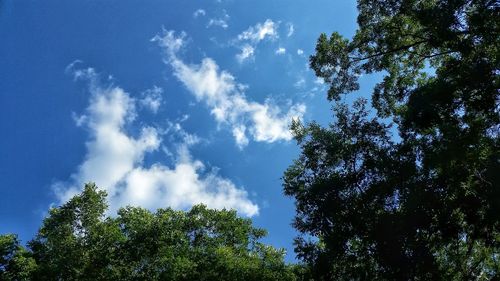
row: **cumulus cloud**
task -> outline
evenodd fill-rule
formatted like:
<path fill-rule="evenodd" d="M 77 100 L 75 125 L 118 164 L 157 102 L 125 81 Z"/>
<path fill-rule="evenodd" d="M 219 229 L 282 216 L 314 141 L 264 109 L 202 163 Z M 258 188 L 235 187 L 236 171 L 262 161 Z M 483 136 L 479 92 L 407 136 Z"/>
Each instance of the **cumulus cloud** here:
<path fill-rule="evenodd" d="M 199 160 L 193 159 L 189 149 L 200 140 L 196 137 L 184 131 L 179 123 L 169 123 L 169 127 L 163 131 L 156 128 L 145 126 L 139 129 L 140 133 L 136 136 L 128 132 L 126 128 L 137 118 L 136 106 L 139 101 L 133 98 L 121 88 L 115 86 L 105 87 L 101 86 L 93 69 L 74 71 L 75 78 L 85 78 L 89 80 L 91 95 L 89 105 L 84 114 L 81 123 L 88 129 L 90 136 L 86 144 L 87 151 L 83 161 L 67 181 L 55 183 L 53 187 L 62 203 L 80 191 L 85 182 L 92 181 L 107 191 L 111 211 L 115 211 L 121 206 L 132 205 L 153 209 L 167 206 L 180 209 L 187 208 L 195 204 L 202 203 L 212 208 L 233 208 L 243 215 L 250 216 L 256 215 L 259 210 L 258 206 L 251 202 L 246 191 L 218 174 L 216 169 L 209 169 Z M 166 134 L 177 137 L 178 143 L 171 144 L 175 149 L 173 165 L 168 166 L 158 162 L 147 167 L 143 160 L 147 154 L 155 152 L 162 145 L 162 137 Z"/>
<path fill-rule="evenodd" d="M 285 54 L 286 53 L 286 49 L 282 47 L 278 48 L 275 52 L 276 54 L 281 55 Z"/>
<path fill-rule="evenodd" d="M 304 54 L 304 51 L 301 49 L 297 49 L 297 54 L 301 56 L 302 55 Z"/>
<path fill-rule="evenodd" d="M 183 45 L 185 34 L 176 36 L 173 31 L 165 31 L 164 34 L 156 36 L 151 40 L 156 42 L 164 49 L 165 57 L 165 62 L 173 68 L 173 73 L 195 97 L 200 102 L 204 102 L 211 112 L 218 124 L 230 126 L 237 145 L 241 148 L 248 144 L 249 137 L 256 141 L 269 143 L 282 140 L 290 140 L 292 136 L 289 129 L 290 124 L 293 119 L 301 119 L 307 108 L 302 104 L 292 104 L 286 113 L 284 112 L 269 99 L 262 103 L 248 100 L 244 93 L 245 87 L 235 81 L 234 77 L 228 72 L 220 69 L 216 62 L 210 58 L 203 59 L 200 64 L 188 64 L 178 57 L 178 51 Z"/>
<path fill-rule="evenodd" d="M 254 51 L 259 42 L 263 40 L 268 39 L 273 40 L 279 37 L 277 29 L 279 24 L 278 24 L 268 18 L 264 23 L 258 23 L 254 26 L 250 26 L 249 28 L 238 35 L 236 41 L 240 48 L 241 52 L 236 55 L 237 60 L 241 63 L 246 60 L 253 58 Z"/>

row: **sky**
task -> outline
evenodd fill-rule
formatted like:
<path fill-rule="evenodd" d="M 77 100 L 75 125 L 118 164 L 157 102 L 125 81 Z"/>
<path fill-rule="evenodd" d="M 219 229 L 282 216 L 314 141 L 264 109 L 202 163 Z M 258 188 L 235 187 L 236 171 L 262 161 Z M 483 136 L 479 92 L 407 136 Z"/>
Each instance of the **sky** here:
<path fill-rule="evenodd" d="M 241 215 L 252 219 L 255 226 L 264 228 L 269 232 L 264 242 L 287 250 L 286 260 L 294 261 L 293 242 L 296 233 L 291 224 L 294 214 L 293 199 L 283 196 L 281 176 L 285 170 L 301 152 L 288 129 L 292 119 L 327 124 L 332 119 L 331 104 L 326 99 L 326 87 L 308 67 L 308 57 L 313 54 L 316 40 L 320 34 L 336 31 L 349 38 L 355 33 L 357 12 L 354 1 L 298 0 L 244 0 L 58 1 L 0 0 L 0 229 L 0 233 L 17 233 L 24 243 L 33 237 L 50 207 L 60 205 L 80 191 L 86 182 L 94 182 L 108 193 L 111 216 L 118 208 L 128 205 L 140 206 L 152 210 L 164 207 L 186 210 L 195 204 L 203 203 L 212 208 L 233 208 Z M 361 77 L 362 86 L 373 84 L 373 79 Z"/>

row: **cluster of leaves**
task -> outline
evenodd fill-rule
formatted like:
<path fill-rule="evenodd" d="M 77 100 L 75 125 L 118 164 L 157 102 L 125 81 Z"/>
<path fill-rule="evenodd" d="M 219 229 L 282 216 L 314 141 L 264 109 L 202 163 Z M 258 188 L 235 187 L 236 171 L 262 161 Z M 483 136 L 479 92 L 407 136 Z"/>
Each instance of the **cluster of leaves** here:
<path fill-rule="evenodd" d="M 323 34 L 318 39 L 315 55 L 310 57 L 310 64 L 315 73 L 329 84 L 328 99 L 338 103 L 333 124 L 327 129 L 313 123 L 306 126 L 296 123 L 293 128 L 297 140 L 302 149 L 301 157 L 284 173 L 284 193 L 295 198 L 297 213 L 294 225 L 303 235 L 296 239 L 296 250 L 300 258 L 310 265 L 316 280 L 491 280 L 500 276 L 500 2 L 492 0 L 358 0 L 358 29 L 351 41 L 334 32 L 330 37 Z M 375 86 L 372 96 L 373 111 L 367 109 L 367 101 L 359 100 L 350 107 L 340 102 L 342 95 L 357 91 L 359 76 L 381 71 L 385 78 Z"/>
<path fill-rule="evenodd" d="M 30 253 L 20 245 L 19 241 L 15 235 L 9 234 L 11 235 L 0 235 L 0 280 L 29 280 L 36 268 L 36 264 Z"/>
<path fill-rule="evenodd" d="M 94 184 L 87 184 L 81 194 L 74 197 L 61 207 L 51 209 L 36 237 L 28 243 L 30 251 L 23 248 L 12 234 L 0 236 L 0 280 L 257 280 L 296 280 L 294 273 L 301 269 L 284 264 L 284 250 L 279 250 L 257 241 L 267 233 L 263 230 L 252 226 L 251 220 L 238 217 L 235 211 L 219 210 L 211 210 L 202 205 L 195 206 L 187 212 L 161 208 L 154 213 L 142 208 L 128 207 L 120 209 L 116 217 L 104 217 L 107 209 L 105 192 L 98 190 Z"/>

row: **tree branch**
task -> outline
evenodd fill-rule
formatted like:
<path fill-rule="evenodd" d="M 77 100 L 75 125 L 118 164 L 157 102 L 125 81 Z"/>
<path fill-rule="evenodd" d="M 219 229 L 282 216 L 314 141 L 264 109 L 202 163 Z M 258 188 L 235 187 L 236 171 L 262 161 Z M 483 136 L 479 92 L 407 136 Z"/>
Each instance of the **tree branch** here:
<path fill-rule="evenodd" d="M 354 60 L 352 61 L 351 62 L 351 63 L 355 63 L 361 61 L 370 59 L 376 57 L 401 51 L 419 45 L 423 43 L 428 42 L 428 40 L 421 40 L 408 45 L 406 45 L 396 48 L 382 52 L 371 55 L 366 57 L 360 58 L 350 58 Z"/>

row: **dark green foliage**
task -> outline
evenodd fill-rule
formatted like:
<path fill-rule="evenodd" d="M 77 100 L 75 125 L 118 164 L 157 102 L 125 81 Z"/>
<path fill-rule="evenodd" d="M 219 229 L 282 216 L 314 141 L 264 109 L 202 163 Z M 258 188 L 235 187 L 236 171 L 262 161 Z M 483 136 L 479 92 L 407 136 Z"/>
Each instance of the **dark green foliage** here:
<path fill-rule="evenodd" d="M 211 210 L 202 205 L 195 206 L 187 212 L 161 208 L 154 213 L 142 208 L 128 207 L 120 209 L 116 217 L 106 217 L 106 194 L 93 184 L 87 184 L 83 192 L 73 198 L 61 207 L 51 209 L 38 234 L 29 244 L 30 252 L 23 249 L 12 235 L 0 236 L 0 274 L 1 280 L 210 280 L 295 280 L 294 271 L 299 270 L 283 263 L 284 250 L 277 250 L 258 241 L 267 234 L 264 230 L 252 226 L 251 220 L 238 217 L 235 211 L 220 210 Z"/>
<path fill-rule="evenodd" d="M 306 236 L 297 238 L 296 249 L 300 258 L 310 265 L 314 277 L 318 280 L 492 280 L 500 276 L 500 9 L 498 1 L 434 0 L 358 0 L 358 30 L 351 41 L 334 32 L 329 39 L 324 33 L 318 40 L 315 54 L 310 59 L 312 69 L 330 85 L 327 99 L 339 102 L 341 95 L 357 90 L 359 75 L 382 71 L 386 75 L 373 91 L 372 103 L 376 113 L 372 118 L 363 101 L 356 102 L 351 110 L 344 104 L 337 105 L 335 122 L 327 129 L 313 123 L 305 127 L 295 123 L 293 129 L 303 154 L 284 174 L 284 188 L 287 195 L 295 197 L 297 210 L 295 227 Z"/>
<path fill-rule="evenodd" d="M 36 267 L 35 261 L 29 252 L 20 245 L 16 236 L 11 234 L 0 235 L 0 280 L 20 280 L 29 280 Z"/>

